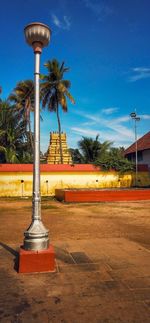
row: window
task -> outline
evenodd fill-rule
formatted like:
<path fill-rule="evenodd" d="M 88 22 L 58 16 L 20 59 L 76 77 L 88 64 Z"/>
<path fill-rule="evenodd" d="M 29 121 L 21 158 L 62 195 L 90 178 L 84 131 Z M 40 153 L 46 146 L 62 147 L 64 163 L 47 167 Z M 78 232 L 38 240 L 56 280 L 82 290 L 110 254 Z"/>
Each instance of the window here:
<path fill-rule="evenodd" d="M 138 161 L 143 161 L 143 152 L 142 151 L 138 151 L 137 158 L 138 156 Z"/>

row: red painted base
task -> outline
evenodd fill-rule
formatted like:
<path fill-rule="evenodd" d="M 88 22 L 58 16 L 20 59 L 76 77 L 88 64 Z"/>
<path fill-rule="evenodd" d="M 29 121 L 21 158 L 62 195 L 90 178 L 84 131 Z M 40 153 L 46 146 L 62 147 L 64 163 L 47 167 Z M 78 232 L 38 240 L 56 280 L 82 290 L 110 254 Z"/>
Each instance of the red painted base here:
<path fill-rule="evenodd" d="M 44 250 L 36 251 L 29 251 L 25 250 L 21 247 L 20 246 L 19 257 L 19 265 L 18 272 L 20 273 L 24 273 L 43 272 L 54 272 L 55 270 L 55 257 L 54 250 L 52 245 L 50 245 L 48 249 Z"/>
<path fill-rule="evenodd" d="M 124 201 L 145 200 L 150 200 L 150 189 L 136 189 L 133 188 L 129 189 L 111 189 L 113 190 L 105 189 L 98 189 L 100 190 L 92 189 L 62 189 L 56 189 L 55 192 L 56 199 L 60 201 L 69 202 L 67 203 L 76 202 L 88 202 L 86 203 L 93 202 L 105 202 Z"/>

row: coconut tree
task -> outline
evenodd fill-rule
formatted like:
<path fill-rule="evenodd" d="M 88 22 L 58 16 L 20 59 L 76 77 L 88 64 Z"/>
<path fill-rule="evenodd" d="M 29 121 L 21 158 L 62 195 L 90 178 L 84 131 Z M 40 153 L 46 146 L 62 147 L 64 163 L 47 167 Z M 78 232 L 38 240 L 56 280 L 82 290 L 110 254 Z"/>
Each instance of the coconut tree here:
<path fill-rule="evenodd" d="M 112 143 L 108 141 L 106 141 L 102 143 L 100 143 L 99 139 L 99 135 L 97 135 L 95 139 L 87 137 L 82 137 L 82 139 L 78 142 L 79 150 L 80 150 L 83 157 L 84 163 L 94 163 L 99 157 L 103 155 L 109 150 Z"/>
<path fill-rule="evenodd" d="M 26 123 L 26 131 L 29 133 L 30 143 L 32 153 L 33 155 L 33 135 L 31 129 L 31 121 L 30 114 L 31 116 L 31 111 L 34 111 L 34 82 L 31 80 L 27 80 L 18 82 L 11 95 L 10 93 L 9 100 L 14 103 L 15 108 L 17 108 L 23 116 L 24 119 Z"/>
<path fill-rule="evenodd" d="M 13 109 L 10 105 L 8 101 L 1 101 L 0 104 L 0 158 L 2 162 L 6 162 L 15 163 L 19 162 L 20 157 L 26 149 L 27 144 L 25 127 L 25 123 L 24 119 L 20 117 L 18 110 Z"/>
<path fill-rule="evenodd" d="M 69 151 L 71 155 L 73 163 L 74 164 L 83 164 L 84 162 L 84 158 L 80 152 L 78 148 L 73 149 L 75 148 L 70 148 Z"/>
<path fill-rule="evenodd" d="M 62 151 L 61 134 L 61 125 L 59 113 L 59 107 L 61 107 L 64 112 L 68 112 L 67 101 L 67 97 L 72 103 L 76 103 L 74 99 L 68 90 L 70 88 L 71 84 L 69 80 L 64 79 L 64 73 L 68 72 L 69 68 L 65 66 L 64 62 L 60 63 L 55 59 L 51 60 L 53 61 L 47 61 L 44 65 L 47 69 L 49 74 L 45 75 L 41 75 L 41 81 L 42 79 L 41 88 L 41 98 L 42 106 L 43 108 L 47 107 L 50 112 L 56 112 L 58 124 L 59 139 L 60 149 L 60 160 L 63 165 L 63 155 Z"/>

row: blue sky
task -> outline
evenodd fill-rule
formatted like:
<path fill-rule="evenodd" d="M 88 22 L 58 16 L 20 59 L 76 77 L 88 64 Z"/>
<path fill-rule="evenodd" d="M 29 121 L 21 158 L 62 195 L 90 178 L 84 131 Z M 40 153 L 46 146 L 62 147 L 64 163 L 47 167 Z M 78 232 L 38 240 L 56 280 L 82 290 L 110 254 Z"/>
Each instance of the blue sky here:
<path fill-rule="evenodd" d="M 114 146 L 129 146 L 134 140 L 134 131 L 133 122 L 129 116 L 134 109 L 141 118 L 138 124 L 138 138 L 150 130 L 150 21 L 149 17 L 150 5 L 150 0 L 75 0 L 12 0 L 6 0 L 1 2 L 1 18 L 0 22 L 1 38 L 0 83 L 3 89 L 3 98 L 7 97 L 18 81 L 33 78 L 34 60 L 32 49 L 25 42 L 23 31 L 25 25 L 31 22 L 38 21 L 48 24 L 52 31 L 51 41 L 48 47 L 44 48 L 41 58 L 41 73 L 47 73 L 43 65 L 48 59 L 57 58 L 60 62 L 64 60 L 66 65 L 71 68 L 66 78 L 71 80 L 72 85 L 70 90 L 76 101 L 75 106 L 68 102 L 68 114 L 60 112 L 63 131 L 67 133 L 69 147 L 75 147 L 82 136 L 89 136 L 94 138 L 98 133 L 101 142 L 108 140 L 114 142 Z M 41 149 L 44 153 L 48 149 L 50 131 L 57 131 L 56 114 L 45 111 L 42 113 L 43 119 L 41 123 Z"/>

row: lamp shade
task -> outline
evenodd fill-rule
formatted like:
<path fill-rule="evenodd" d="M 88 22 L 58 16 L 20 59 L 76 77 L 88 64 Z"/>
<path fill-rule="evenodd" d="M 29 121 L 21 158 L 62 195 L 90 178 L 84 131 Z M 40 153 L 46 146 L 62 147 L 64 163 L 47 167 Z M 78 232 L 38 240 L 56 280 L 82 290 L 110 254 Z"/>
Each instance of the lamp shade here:
<path fill-rule="evenodd" d="M 41 44 L 42 47 L 46 47 L 48 44 L 50 40 L 51 31 L 49 27 L 47 25 L 37 22 L 29 24 L 24 28 L 25 37 L 27 42 L 30 46 L 34 46 L 32 45 L 37 42 Z"/>
<path fill-rule="evenodd" d="M 136 114 L 137 113 L 133 112 L 130 114 L 131 118 L 136 118 Z"/>

